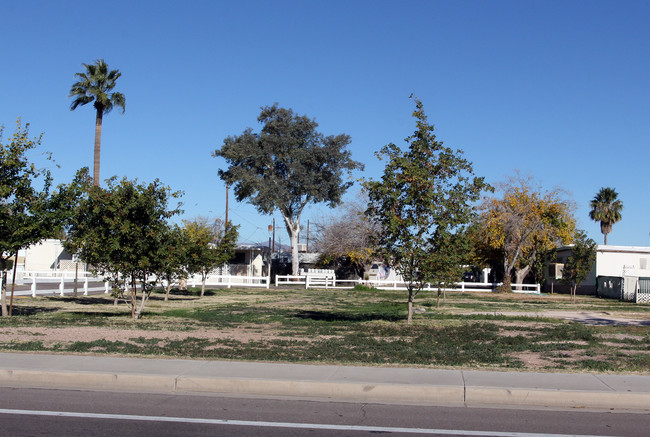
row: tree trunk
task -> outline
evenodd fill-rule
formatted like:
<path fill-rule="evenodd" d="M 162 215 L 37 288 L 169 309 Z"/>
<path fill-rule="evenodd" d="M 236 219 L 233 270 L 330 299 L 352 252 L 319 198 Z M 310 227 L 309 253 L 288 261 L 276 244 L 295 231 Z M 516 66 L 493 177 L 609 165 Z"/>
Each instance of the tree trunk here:
<path fill-rule="evenodd" d="M 411 289 L 409 289 L 408 293 L 408 309 L 407 324 L 412 324 L 413 314 L 413 293 Z"/>
<path fill-rule="evenodd" d="M 571 297 L 572 303 L 575 303 L 575 294 L 576 296 L 577 283 L 573 283 L 571 289 Z"/>
<path fill-rule="evenodd" d="M 280 209 L 280 213 L 282 214 L 288 234 L 290 236 L 292 252 L 292 275 L 298 275 L 299 269 L 299 262 L 298 245 L 300 229 L 300 216 L 304 207 L 309 201 L 305 201 L 299 208 L 297 213 L 291 214 L 286 210 Z M 293 218 L 295 215 L 295 222 Z"/>
<path fill-rule="evenodd" d="M 499 291 L 502 292 L 512 292 L 511 279 L 511 268 L 508 262 L 508 260 L 507 256 L 508 255 L 504 256 L 504 274 L 503 283 Z"/>
<path fill-rule="evenodd" d="M 517 269 L 515 273 L 515 280 L 517 284 L 522 284 L 528 274 L 530 270 L 530 266 L 527 266 L 522 269 Z M 521 287 L 517 287 L 517 289 L 521 290 L 523 288 Z"/>
<path fill-rule="evenodd" d="M 6 287 L 7 279 L 6 264 L 6 260 L 2 260 L 2 267 L 1 265 L 2 270 L 0 282 L 0 301 L 1 311 L 2 317 L 7 317 L 8 315 L 7 307 L 6 302 Z"/>
<path fill-rule="evenodd" d="M 136 316 L 135 312 L 136 298 L 137 297 L 136 282 L 135 276 L 132 273 L 131 280 L 131 307 L 132 319 L 135 320 Z"/>
<path fill-rule="evenodd" d="M 12 282 L 11 295 L 9 309 L 8 314 L 10 318 L 12 315 L 13 307 L 13 303 L 15 290 L 16 274 L 17 268 L 18 252 L 15 252 L 14 255 Z"/>
<path fill-rule="evenodd" d="M 298 242 L 299 230 L 295 230 L 291 235 L 292 260 L 292 275 L 299 275 L 299 259 Z"/>
<path fill-rule="evenodd" d="M 168 282 L 166 288 L 166 292 L 164 300 L 166 302 L 168 301 L 171 288 L 172 284 L 171 280 L 168 280 Z"/>
<path fill-rule="evenodd" d="M 200 297 L 204 297 L 205 287 L 206 280 L 207 276 L 207 273 L 205 274 L 202 273 L 202 283 Z"/>
<path fill-rule="evenodd" d="M 135 313 L 134 319 L 140 319 L 142 316 L 143 311 L 149 296 L 149 293 L 147 293 L 146 288 L 146 275 L 145 273 L 142 283 L 142 295 L 140 305 L 136 312 Z"/>
<path fill-rule="evenodd" d="M 94 150 L 94 158 L 93 179 L 93 183 L 96 187 L 100 185 L 100 163 L 101 141 L 102 122 L 103 116 L 103 110 L 97 108 L 96 121 L 95 131 Z"/>
<path fill-rule="evenodd" d="M 298 243 L 300 228 L 300 220 L 298 217 L 295 222 L 291 220 L 291 217 L 285 213 L 281 211 L 285 224 L 288 233 L 290 237 L 291 246 L 292 252 L 292 275 L 298 275 L 299 269 L 299 262 Z"/>

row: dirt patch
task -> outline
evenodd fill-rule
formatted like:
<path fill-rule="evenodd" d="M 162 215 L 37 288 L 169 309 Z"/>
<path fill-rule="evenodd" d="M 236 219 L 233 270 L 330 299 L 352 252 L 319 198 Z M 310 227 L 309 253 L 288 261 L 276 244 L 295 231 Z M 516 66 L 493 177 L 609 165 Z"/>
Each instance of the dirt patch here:
<path fill-rule="evenodd" d="M 129 338 L 142 338 L 148 340 L 156 339 L 166 342 L 194 338 L 216 340 L 231 340 L 241 342 L 282 339 L 271 331 L 260 331 L 259 326 L 253 328 L 221 329 L 206 329 L 191 331 L 152 331 L 148 330 L 136 331 L 129 329 L 120 329 L 100 327 L 73 327 L 51 328 L 4 328 L 2 337 L 4 342 L 18 342 L 33 341 L 36 337 L 46 345 L 75 342 L 91 342 L 99 340 L 129 342 Z"/>
<path fill-rule="evenodd" d="M 461 311 L 456 314 L 470 315 L 474 315 L 478 314 L 482 315 L 516 317 L 543 318 L 561 319 L 590 325 L 607 326 L 650 326 L 650 317 L 638 317 L 638 314 L 633 314 L 637 317 L 632 317 L 628 314 L 601 312 L 571 311 L 549 311 L 531 312 L 499 311 L 495 312 L 475 311 Z"/>
<path fill-rule="evenodd" d="M 518 352 L 516 353 L 511 353 L 510 357 L 521 362 L 523 367 L 527 369 L 536 369 L 553 366 L 555 363 L 547 358 L 543 357 L 541 353 L 533 352 Z"/>

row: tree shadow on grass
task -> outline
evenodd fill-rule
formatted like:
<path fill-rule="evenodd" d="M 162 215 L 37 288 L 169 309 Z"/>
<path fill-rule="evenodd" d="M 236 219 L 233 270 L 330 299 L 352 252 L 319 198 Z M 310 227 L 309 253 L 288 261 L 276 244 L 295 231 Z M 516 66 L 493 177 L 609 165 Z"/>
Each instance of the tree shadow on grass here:
<path fill-rule="evenodd" d="M 200 288 L 194 288 L 185 290 L 175 289 L 170 289 L 170 297 L 175 295 L 178 296 L 189 296 L 200 297 Z M 212 296 L 216 295 L 217 290 L 213 289 L 206 289 L 203 296 Z M 163 291 L 156 291 L 155 294 L 164 296 L 165 292 Z"/>
<path fill-rule="evenodd" d="M 58 302 L 72 303 L 82 305 L 92 305 L 113 304 L 115 299 L 111 298 L 85 297 L 48 297 L 48 300 Z"/>
<path fill-rule="evenodd" d="M 192 293 L 184 294 L 181 295 L 180 293 L 176 295 L 177 297 L 174 297 L 174 293 L 170 293 L 168 300 L 169 301 L 186 301 L 186 302 L 198 300 L 199 299 L 198 297 L 188 298 L 183 298 L 177 296 L 192 296 L 194 295 Z M 164 294 L 152 294 L 149 298 L 149 300 L 154 301 L 158 301 L 163 302 L 165 297 Z"/>
<path fill-rule="evenodd" d="M 371 313 L 367 312 L 351 313 L 320 311 L 300 311 L 292 315 L 293 317 L 318 321 L 331 322 L 360 322 L 375 321 L 379 320 L 384 321 L 395 322 L 404 320 L 404 316 L 393 313 Z"/>
<path fill-rule="evenodd" d="M 131 313 L 126 311 L 118 312 L 120 311 L 112 312 L 90 311 L 68 311 L 64 313 L 60 313 L 62 318 L 66 318 L 71 320 L 86 319 L 111 318 L 123 318 L 131 320 Z"/>
<path fill-rule="evenodd" d="M 44 307 L 28 306 L 14 306 L 12 309 L 12 316 L 32 316 L 41 313 L 45 313 L 58 311 L 57 308 Z"/>

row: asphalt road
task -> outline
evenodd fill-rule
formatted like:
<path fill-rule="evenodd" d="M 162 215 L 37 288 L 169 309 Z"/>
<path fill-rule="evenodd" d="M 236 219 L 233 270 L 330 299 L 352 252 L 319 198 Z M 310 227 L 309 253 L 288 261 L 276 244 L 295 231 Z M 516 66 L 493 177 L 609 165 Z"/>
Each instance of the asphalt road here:
<path fill-rule="evenodd" d="M 0 388 L 0 436 L 67 436 L 72 435 L 95 436 L 152 436 L 171 435 L 194 436 L 210 435 L 249 436 L 368 436 L 378 434 L 387 434 L 399 436 L 418 435 L 454 435 L 531 437 L 537 435 L 593 435 L 640 436 L 647 435 L 650 419 L 649 414 L 582 411 L 556 411 L 544 410 L 432 407 L 291 400 L 231 397 L 125 393 L 58 390 Z"/>

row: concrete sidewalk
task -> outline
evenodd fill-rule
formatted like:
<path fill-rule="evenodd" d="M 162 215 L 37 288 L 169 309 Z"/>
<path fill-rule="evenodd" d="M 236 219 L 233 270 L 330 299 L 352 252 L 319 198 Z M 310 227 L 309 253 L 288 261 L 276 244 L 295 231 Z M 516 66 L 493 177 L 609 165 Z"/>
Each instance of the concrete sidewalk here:
<path fill-rule="evenodd" d="M 252 395 L 274 397 L 279 396 L 324 400 L 431 405 L 574 408 L 650 411 L 650 375 L 578 374 L 541 373 L 400 368 L 359 367 L 246 362 L 126 358 L 98 356 L 0 353 L 0 386 L 165 393 Z"/>

